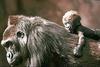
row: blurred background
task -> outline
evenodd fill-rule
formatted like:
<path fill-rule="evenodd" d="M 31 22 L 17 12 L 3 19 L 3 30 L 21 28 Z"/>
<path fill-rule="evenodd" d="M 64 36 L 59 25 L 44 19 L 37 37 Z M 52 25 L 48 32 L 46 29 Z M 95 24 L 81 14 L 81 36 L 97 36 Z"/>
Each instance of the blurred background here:
<path fill-rule="evenodd" d="M 91 28 L 95 29 L 96 28 L 100 29 L 100 18 L 99 20 L 100 16 L 100 0 L 0 0 L 0 42 L 2 38 L 2 34 L 4 30 L 7 26 L 7 19 L 9 15 L 24 14 L 22 15 L 31 16 L 40 16 L 47 19 L 51 21 L 53 21 L 60 25 L 64 25 L 62 23 L 62 17 L 66 11 L 71 10 L 71 9 L 75 10 L 79 12 L 82 18 L 81 22 L 83 25 L 88 27 Z M 9 67 L 8 63 L 7 62 L 5 57 L 5 53 L 6 53 L 3 47 L 1 45 L 0 48 L 0 67 L 4 66 Z"/>

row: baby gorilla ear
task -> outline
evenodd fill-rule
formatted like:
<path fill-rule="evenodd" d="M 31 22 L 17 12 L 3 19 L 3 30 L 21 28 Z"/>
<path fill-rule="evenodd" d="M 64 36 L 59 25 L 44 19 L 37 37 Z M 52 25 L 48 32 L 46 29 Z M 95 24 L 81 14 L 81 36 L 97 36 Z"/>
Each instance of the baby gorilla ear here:
<path fill-rule="evenodd" d="M 24 33 L 20 31 L 18 31 L 16 35 L 17 35 L 18 38 L 23 38 L 24 37 Z"/>

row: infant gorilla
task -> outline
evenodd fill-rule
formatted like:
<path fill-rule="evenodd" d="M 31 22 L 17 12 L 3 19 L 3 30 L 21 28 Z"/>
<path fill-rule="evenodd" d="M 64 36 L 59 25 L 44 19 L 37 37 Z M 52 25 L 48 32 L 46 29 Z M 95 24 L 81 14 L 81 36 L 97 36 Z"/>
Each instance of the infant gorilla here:
<path fill-rule="evenodd" d="M 89 28 L 82 26 L 81 21 L 80 23 L 81 18 L 77 11 L 71 10 L 67 12 L 66 12 L 63 17 L 62 20 L 65 27 L 67 31 L 73 34 L 77 34 L 79 37 L 79 38 L 78 42 L 73 50 L 74 55 L 78 57 L 82 56 L 82 48 L 84 44 L 85 40 L 84 37 L 90 38 L 95 40 L 99 40 L 100 38 L 100 33 L 97 32 L 99 31 L 89 29 Z"/>

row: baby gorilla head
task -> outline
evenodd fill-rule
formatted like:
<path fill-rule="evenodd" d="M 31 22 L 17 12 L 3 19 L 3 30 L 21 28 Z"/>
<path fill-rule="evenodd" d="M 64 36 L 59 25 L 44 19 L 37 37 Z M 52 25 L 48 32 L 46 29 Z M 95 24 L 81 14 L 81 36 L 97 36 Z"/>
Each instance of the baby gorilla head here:
<path fill-rule="evenodd" d="M 65 27 L 68 32 L 72 32 L 77 26 L 81 24 L 80 22 L 81 18 L 78 13 L 77 11 L 71 10 L 69 11 L 67 11 L 64 15 L 62 19 L 63 23 Z"/>

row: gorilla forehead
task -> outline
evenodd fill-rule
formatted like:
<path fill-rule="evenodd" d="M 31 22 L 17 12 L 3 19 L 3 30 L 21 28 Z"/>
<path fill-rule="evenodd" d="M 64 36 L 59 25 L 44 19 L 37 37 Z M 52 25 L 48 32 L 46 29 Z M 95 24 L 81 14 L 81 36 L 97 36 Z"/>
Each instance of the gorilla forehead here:
<path fill-rule="evenodd" d="M 14 35 L 15 37 L 16 27 L 13 25 L 11 25 L 7 27 L 3 34 L 3 40 L 5 40 L 13 37 Z"/>

